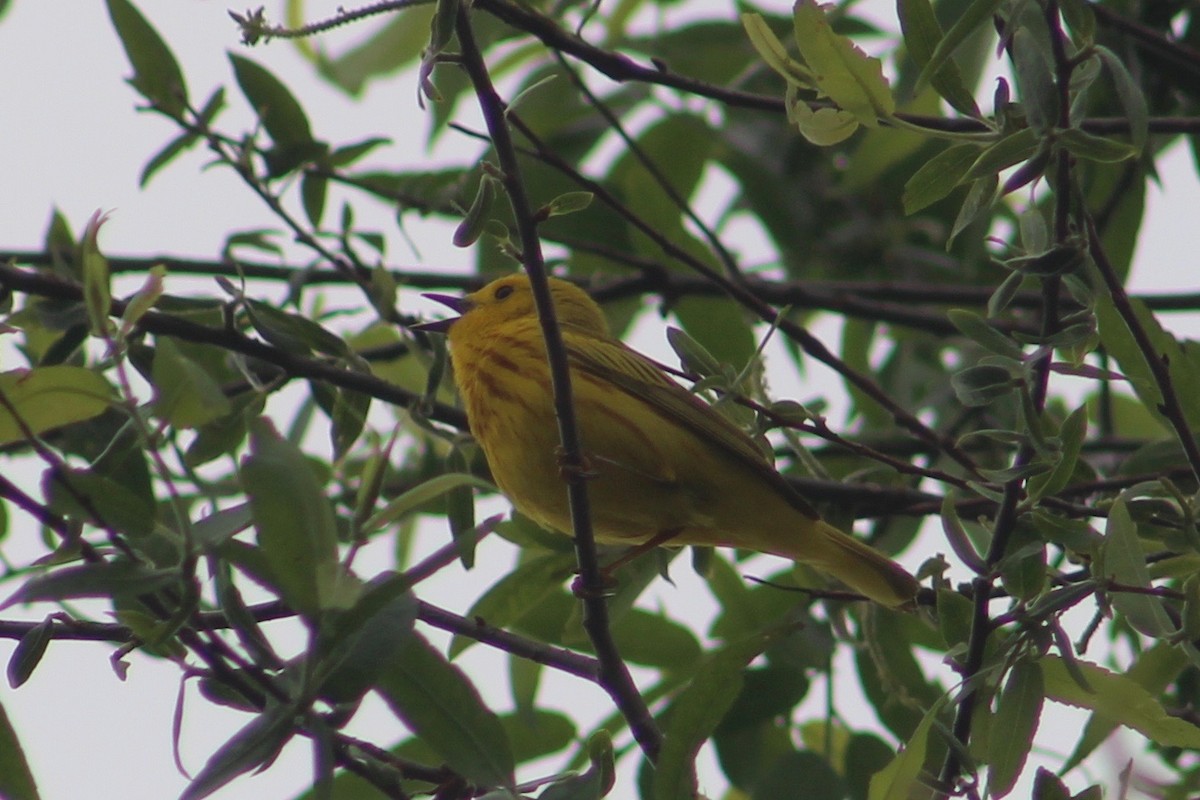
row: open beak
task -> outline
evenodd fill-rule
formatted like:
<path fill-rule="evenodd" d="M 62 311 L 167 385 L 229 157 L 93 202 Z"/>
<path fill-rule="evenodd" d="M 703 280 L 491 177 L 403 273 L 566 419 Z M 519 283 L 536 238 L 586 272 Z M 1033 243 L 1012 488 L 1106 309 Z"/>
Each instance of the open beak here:
<path fill-rule="evenodd" d="M 464 297 L 432 293 L 426 293 L 422 296 L 440 303 L 448 307 L 459 315 L 448 318 L 410 326 L 410 329 L 427 332 L 446 333 L 459 318 L 471 308 L 471 302 Z"/>

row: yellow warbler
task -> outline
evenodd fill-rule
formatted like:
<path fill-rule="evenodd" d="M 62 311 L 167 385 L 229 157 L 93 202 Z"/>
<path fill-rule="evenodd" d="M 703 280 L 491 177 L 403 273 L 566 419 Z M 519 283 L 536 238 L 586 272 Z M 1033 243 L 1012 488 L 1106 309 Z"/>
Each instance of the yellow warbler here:
<path fill-rule="evenodd" d="M 908 572 L 873 549 L 829 525 L 784 480 L 746 433 L 671 379 L 651 361 L 610 336 L 602 310 L 581 288 L 551 277 L 550 287 L 568 356 L 581 444 L 592 476 L 588 489 L 596 538 L 605 543 L 730 546 L 779 555 L 820 569 L 876 602 L 893 607 L 911 604 L 919 586 Z M 484 451 L 497 485 L 518 510 L 545 527 L 568 533 L 572 530 L 566 489 L 557 455 L 560 443 L 544 341 L 528 277 L 522 274 L 501 278 L 462 298 L 427 294 L 462 315 L 428 325 L 427 329 L 447 331 L 454 373 L 473 434 Z"/>

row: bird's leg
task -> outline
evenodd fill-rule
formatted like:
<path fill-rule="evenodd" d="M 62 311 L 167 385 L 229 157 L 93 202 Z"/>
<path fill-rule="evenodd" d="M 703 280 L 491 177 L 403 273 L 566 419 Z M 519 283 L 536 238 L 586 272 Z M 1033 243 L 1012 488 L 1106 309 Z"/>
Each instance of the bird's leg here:
<path fill-rule="evenodd" d="M 577 465 L 565 464 L 564 453 L 561 446 L 556 447 L 555 453 L 560 475 L 565 481 L 574 478 L 581 478 L 585 480 L 592 480 L 600 476 L 594 468 L 589 457 L 585 452 L 580 454 L 581 463 Z"/>
<path fill-rule="evenodd" d="M 604 575 L 610 577 L 616 570 L 640 556 L 660 546 L 668 543 L 682 532 L 682 528 L 671 528 L 659 532 L 646 541 L 631 547 L 619 557 L 602 569 Z"/>
<path fill-rule="evenodd" d="M 640 556 L 660 546 L 668 543 L 682 532 L 682 528 L 671 528 L 659 532 L 646 541 L 631 547 L 619 557 L 600 569 L 601 583 L 605 591 L 614 588 L 618 582 L 614 576 L 615 571 Z M 583 586 L 578 576 L 570 587 L 576 596 L 581 596 L 588 591 Z"/>

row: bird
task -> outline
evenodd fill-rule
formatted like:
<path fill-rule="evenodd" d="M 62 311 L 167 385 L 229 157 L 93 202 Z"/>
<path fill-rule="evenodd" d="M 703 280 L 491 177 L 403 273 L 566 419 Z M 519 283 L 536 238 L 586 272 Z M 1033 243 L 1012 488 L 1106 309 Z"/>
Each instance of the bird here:
<path fill-rule="evenodd" d="M 592 526 L 598 542 L 638 547 L 699 545 L 731 547 L 772 554 L 814 567 L 871 600 L 889 608 L 911 608 L 920 585 L 908 571 L 873 548 L 827 523 L 774 467 L 768 457 L 745 431 L 670 377 L 655 362 L 611 336 L 602 308 L 582 289 L 569 281 L 549 276 L 549 288 L 568 361 L 575 416 L 587 474 Z M 570 535 L 572 525 L 545 341 L 528 275 L 517 273 L 496 279 L 466 296 L 425 294 L 459 315 L 418 327 L 446 334 L 454 378 L 472 434 L 484 453 L 496 485 L 518 511 L 544 527 Z"/>

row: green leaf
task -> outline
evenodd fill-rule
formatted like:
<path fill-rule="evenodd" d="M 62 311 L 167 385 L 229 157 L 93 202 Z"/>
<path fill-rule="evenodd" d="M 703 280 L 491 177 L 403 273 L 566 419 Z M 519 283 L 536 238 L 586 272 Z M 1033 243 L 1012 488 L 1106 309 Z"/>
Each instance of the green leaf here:
<path fill-rule="evenodd" d="M 1112 672 L 1096 664 L 1077 660 L 1074 665 L 1084 676 L 1088 684 L 1094 691 L 1088 693 L 1071 675 L 1063 659 L 1053 656 L 1045 656 L 1041 663 L 1047 697 L 1061 703 L 1098 712 L 1117 723 L 1135 730 L 1161 746 L 1194 749 L 1200 748 L 1200 728 L 1182 719 L 1169 715 L 1157 699 L 1136 681 L 1125 675 Z"/>
<path fill-rule="evenodd" d="M 1040 146 L 1036 132 L 1026 128 L 1004 137 L 981 152 L 959 183 L 967 183 L 979 178 L 995 176 L 1001 171 L 1033 156 Z"/>
<path fill-rule="evenodd" d="M 796 40 L 801 54 L 814 75 L 818 90 L 843 110 L 850 113 L 858 123 L 866 127 L 877 127 L 879 119 L 888 119 L 895 113 L 895 103 L 882 70 L 882 62 L 876 58 L 869 57 L 846 37 L 836 34 L 832 29 L 824 8 L 811 0 L 798 0 L 793 10 L 793 21 Z"/>
<path fill-rule="evenodd" d="M 715 265 L 711 253 L 684 228 L 681 201 L 688 201 L 697 189 L 715 148 L 714 131 L 703 117 L 689 113 L 672 113 L 645 130 L 637 138 L 640 156 L 655 165 L 657 175 L 646 169 L 639 157 L 627 151 L 618 159 L 610 172 L 610 181 L 624 193 L 623 201 L 650 226 L 699 258 Z M 635 236 L 640 251 L 649 258 L 661 258 L 660 245 L 638 232 Z M 554 220 L 560 224 L 573 220 L 585 220 L 594 215 L 577 215 Z M 560 193 L 556 186 L 551 197 Z"/>
<path fill-rule="evenodd" d="M 1059 459 L 1052 471 L 1044 475 L 1032 478 L 1029 483 L 1028 494 L 1033 499 L 1054 495 L 1066 488 L 1075 470 L 1084 439 L 1087 433 L 1087 405 L 1081 405 L 1065 419 L 1058 433 L 1061 444 Z"/>
<path fill-rule="evenodd" d="M 336 391 L 331 417 L 331 436 L 335 461 L 344 457 L 365 429 L 372 398 L 369 394 L 348 389 L 341 389 Z"/>
<path fill-rule="evenodd" d="M 184 77 L 174 56 L 157 32 L 128 0 L 107 0 L 108 13 L 134 71 L 128 83 L 157 108 L 173 117 L 181 118 L 186 109 L 188 93 Z"/>
<path fill-rule="evenodd" d="M 846 787 L 843 780 L 825 758 L 812 751 L 800 751 L 786 754 L 775 761 L 767 772 L 754 785 L 750 800 L 773 800 L 786 797 L 801 797 L 805 800 L 843 800 L 846 796 Z M 802 793 L 796 791 L 803 786 Z"/>
<path fill-rule="evenodd" d="M 1145 554 L 1137 534 L 1137 527 L 1130 516 L 1125 495 L 1121 495 L 1110 508 L 1099 563 L 1093 568 L 1098 578 L 1110 578 L 1120 584 L 1144 589 L 1150 587 L 1150 575 L 1145 563 Z M 1163 607 L 1162 599 L 1149 595 L 1133 592 L 1114 591 L 1110 596 L 1114 607 L 1125 616 L 1133 627 L 1147 635 L 1160 638 L 1171 635 L 1176 629 Z"/>
<path fill-rule="evenodd" d="M 575 775 L 554 782 L 539 796 L 538 800 L 597 800 L 608 795 L 615 782 L 614 750 L 610 734 L 603 728 L 592 735 L 587 742 L 587 752 L 590 764 L 588 769 L 583 774 Z"/>
<path fill-rule="evenodd" d="M 897 12 L 908 53 L 919 68 L 924 68 L 930 61 L 943 38 L 943 32 L 929 0 L 897 0 Z M 979 117 L 980 113 L 972 94 L 967 88 L 956 63 L 952 60 L 946 60 L 933 76 L 931 82 L 936 91 L 956 110 L 968 116 Z"/>
<path fill-rule="evenodd" d="M 149 269 L 142 287 L 133 295 L 129 298 L 121 318 L 120 336 L 123 338 L 129 335 L 148 311 L 152 310 L 163 293 L 163 281 L 167 271 L 165 266 L 161 264 L 156 264 Z"/>
<path fill-rule="evenodd" d="M 950 61 L 959 47 L 983 25 L 990 25 L 994 13 L 1003 0 L 974 0 L 955 22 L 940 40 L 924 64 L 916 84 L 917 93 L 930 81 L 931 77 L 939 73 Z"/>
<path fill-rule="evenodd" d="M 1114 163 L 1137 157 L 1140 151 L 1132 144 L 1090 134 L 1078 128 L 1072 128 L 1059 132 L 1056 138 L 1059 143 L 1075 156 L 1086 160 L 1103 163 Z"/>
<path fill-rule="evenodd" d="M 1043 36 L 1037 36 L 1029 28 L 1019 27 L 1013 35 L 1011 49 L 1015 76 L 1023 106 L 1030 126 L 1029 131 L 1035 135 L 1040 136 L 1058 123 L 1059 107 L 1059 98 L 1053 74 L 1049 39 Z"/>
<path fill-rule="evenodd" d="M 52 637 L 53 627 L 55 623 L 53 617 L 48 617 L 32 628 L 21 637 L 14 648 L 6 670 L 8 682 L 11 688 L 16 689 L 26 682 L 40 662 Z M 0 786 L 3 786 L 4 779 L 0 776 Z M 5 796 L 0 790 L 0 796 Z"/>
<path fill-rule="evenodd" d="M 947 312 L 948 319 L 960 332 L 984 348 L 996 354 L 1020 361 L 1024 358 L 1024 349 L 1014 340 L 1000 331 L 977 313 L 966 309 L 953 308 Z"/>
<path fill-rule="evenodd" d="M 201 365 L 184 355 L 172 338 L 164 336 L 157 339 L 153 364 L 153 379 L 156 390 L 155 411 L 158 416 L 177 428 L 197 428 L 228 414 L 231 410 L 230 402 L 214 379 L 207 373 Z"/>
<path fill-rule="evenodd" d="M 951 384 L 960 402 L 964 405 L 974 407 L 987 405 L 994 401 L 1010 395 L 1019 382 L 1007 368 L 998 365 L 980 364 L 954 373 L 951 377 Z"/>
<path fill-rule="evenodd" d="M 264 302 L 247 298 L 245 307 L 252 326 L 269 343 L 289 352 L 305 355 L 314 350 L 333 357 L 351 359 L 353 355 L 344 340 L 312 320 L 302 315 L 283 311 Z"/>
<path fill-rule="evenodd" d="M 1151 696 L 1156 697 L 1174 681 L 1189 661 L 1180 648 L 1165 642 L 1159 642 L 1152 647 L 1144 651 L 1133 665 L 1125 671 L 1125 677 L 1137 684 Z M 1119 723 L 1108 715 L 1098 711 L 1093 713 L 1085 726 L 1074 751 L 1062 766 L 1063 774 L 1067 773 L 1083 762 L 1115 729 Z"/>
<path fill-rule="evenodd" d="M 1066 786 L 1055 774 L 1044 767 L 1039 767 L 1036 773 L 1032 796 L 1032 800 L 1071 800 L 1070 793 Z"/>
<path fill-rule="evenodd" d="M 449 490 L 445 495 L 446 517 L 449 525 L 452 538 L 458 545 L 459 557 L 464 569 L 469 570 L 475 566 L 476 524 L 474 494 L 469 486 L 464 485 Z M 447 467 L 454 472 L 461 474 L 467 473 L 470 465 L 462 448 L 454 447 L 447 458 Z M 498 514 L 490 523 L 484 523 L 490 526 L 501 518 Z"/>
<path fill-rule="evenodd" d="M 948 251 L 958 235 L 981 216 L 991 210 L 999 179 L 994 175 L 990 177 L 979 178 L 972 183 L 956 218 L 946 245 Z"/>
<path fill-rule="evenodd" d="M 690 671 L 702 656 L 702 649 L 694 634 L 686 627 L 660 614 L 634 608 L 624 613 L 613 627 L 613 635 L 622 658 L 631 663 L 653 667 L 667 672 L 677 670 Z"/>
<path fill-rule="evenodd" d="M 461 0 L 436 0 L 435 11 L 431 21 L 431 35 L 429 43 L 426 49 L 427 53 L 426 58 L 440 53 L 450 41 L 454 34 L 455 22 Z"/>
<path fill-rule="evenodd" d="M 255 62 L 242 56 L 230 54 L 229 58 L 233 67 L 237 81 L 244 95 L 265 129 L 275 144 L 281 147 L 310 144 L 314 142 L 309 121 L 302 107 L 285 85 L 269 71 Z"/>
<path fill-rule="evenodd" d="M 218 510 L 192 524 L 192 535 L 199 545 L 207 549 L 216 548 L 237 533 L 250 527 L 254 523 L 250 504 L 246 502 Z"/>
<path fill-rule="evenodd" d="M 107 260 L 100 251 L 98 244 L 99 232 L 108 216 L 97 211 L 89 221 L 82 236 L 79 251 L 79 257 L 83 278 L 83 293 L 92 333 L 99 337 L 106 337 L 110 329 L 109 313 L 111 308 L 110 273 Z"/>
<path fill-rule="evenodd" d="M 475 687 L 465 675 L 442 656 L 418 633 L 410 631 L 403 636 L 404 644 L 399 656 L 386 665 L 379 678 L 378 689 L 393 712 L 455 772 L 481 787 L 512 787 L 514 764 L 510 743 L 499 718 L 484 705 Z"/>
<path fill-rule="evenodd" d="M 548 217 L 561 216 L 582 211 L 590 206 L 594 198 L 594 193 L 587 191 L 575 191 L 564 193 L 554 198 L 547 206 Z"/>
<path fill-rule="evenodd" d="M 112 389 L 103 376 L 81 367 L 59 365 L 0 373 L 0 393 L 7 402 L 0 409 L 0 444 L 8 444 L 24 440 L 27 432 L 37 435 L 49 430 L 96 417 L 109 408 L 113 401 Z"/>
<path fill-rule="evenodd" d="M 886 767 L 873 775 L 870 784 L 869 800 L 907 800 L 920 779 L 921 771 L 925 761 L 928 744 L 928 734 L 948 696 L 933 705 L 924 715 L 905 746 Z"/>
<path fill-rule="evenodd" d="M 1129 123 L 1132 143 L 1135 154 L 1141 154 L 1148 139 L 1149 114 L 1145 95 L 1142 89 L 1133 78 L 1124 62 L 1108 48 L 1102 45 L 1095 45 L 1094 51 L 1112 75 L 1115 89 Z M 1094 23 L 1094 19 L 1086 5 L 1081 4 L 1083 10 Z"/>
<path fill-rule="evenodd" d="M 47 470 L 43 478 L 43 491 L 49 507 L 58 514 L 86 521 L 94 525 L 106 527 L 138 537 L 150 536 L 155 524 L 157 509 L 150 497 L 143 497 L 116 481 L 90 470 L 68 468 L 57 465 Z"/>
<path fill-rule="evenodd" d="M 928 161 L 909 178 L 905 185 L 902 201 L 906 214 L 912 214 L 947 196 L 959 185 L 970 168 L 977 160 L 980 154 L 980 148 L 973 144 L 959 144 L 948 147 Z"/>
<path fill-rule="evenodd" d="M 328 184 L 328 179 L 323 175 L 312 172 L 306 172 L 301 179 L 301 191 L 302 203 L 307 219 L 315 230 L 320 228 L 326 203 Z"/>
<path fill-rule="evenodd" d="M 684 331 L 673 327 L 668 327 L 666 333 L 668 343 L 679 359 L 681 365 L 684 370 L 702 378 L 707 377 L 717 376 L 722 374 L 721 362 L 716 358 L 702 345 Z"/>
<path fill-rule="evenodd" d="M 990 737 L 988 744 L 988 795 L 998 798 L 1006 796 L 1012 789 L 1024 766 L 1038 728 L 1044 699 L 1044 688 L 1041 670 L 1036 661 L 1022 660 L 1013 667 L 998 700 L 997 710 L 992 725 L 997 734 Z"/>
<path fill-rule="evenodd" d="M 709 656 L 670 707 L 668 720 L 664 733 L 664 744 L 657 763 L 654 778 L 654 797 L 658 800 L 690 800 L 696 793 L 695 757 L 700 748 L 711 735 L 733 703 L 742 684 L 744 668 L 769 645 L 769 634 L 757 634 L 726 645 Z"/>
<path fill-rule="evenodd" d="M 468 247 L 474 243 L 483 232 L 486 224 L 490 219 L 491 210 L 495 200 L 498 180 L 486 172 L 481 175 L 479 186 L 474 199 L 464 218 L 456 228 L 452 237 L 452 243 L 457 247 Z"/>
<path fill-rule="evenodd" d="M 377 512 L 363 524 L 363 531 L 368 533 L 376 531 L 417 510 L 446 493 L 463 486 L 475 487 L 487 491 L 494 491 L 495 487 L 490 483 L 473 475 L 462 473 L 446 473 L 430 479 L 414 487 L 388 503 L 385 507 Z"/>
<path fill-rule="evenodd" d="M 729 364 L 740 370 L 755 355 L 756 345 L 753 332 L 738 306 L 724 299 L 709 297 L 690 296 L 679 301 L 673 310 L 688 336 L 707 351 L 718 363 Z M 695 354 L 695 348 L 689 348 L 689 352 Z"/>
<path fill-rule="evenodd" d="M 761 15 L 756 13 L 741 13 L 740 19 L 751 44 L 769 67 L 788 80 L 789 84 L 798 84 L 805 87 L 816 88 L 815 78 L 807 67 L 791 58 L 785 46 L 774 33 Z"/>
<path fill-rule="evenodd" d="M 139 177 L 138 188 L 145 188 L 156 173 L 175 159 L 180 154 L 190 149 L 203 138 L 193 130 L 188 130 L 170 141 L 148 160 Z M 197 116 L 201 125 L 208 125 L 224 107 L 224 87 L 219 87 L 209 99 Z"/>
<path fill-rule="evenodd" d="M 523 763 L 558 752 L 569 746 L 576 740 L 577 730 L 575 722 L 568 716 L 558 712 L 541 709 L 531 709 L 529 713 L 513 713 L 500 716 L 500 720 L 510 742 L 516 763 Z"/>
<path fill-rule="evenodd" d="M 412 628 L 417 615 L 418 602 L 401 577 L 374 581 L 365 589 L 353 607 L 343 612 L 334 613 L 322 620 L 321 665 L 325 673 L 320 685 L 320 695 L 331 702 L 342 703 L 357 701 L 373 687 L 383 669 L 397 657 L 403 645 L 404 637 Z"/>
<path fill-rule="evenodd" d="M 337 556 L 337 532 L 332 508 L 304 454 L 294 445 L 279 436 L 267 420 L 259 418 L 251 426 L 251 453 L 241 464 L 240 479 L 250 501 L 259 545 L 266 557 L 274 584 L 287 604 L 302 614 L 311 615 L 320 610 L 346 605 Z"/>
<path fill-rule="evenodd" d="M 550 595 L 561 593 L 563 583 L 573 572 L 575 562 L 573 554 L 562 553 L 529 558 L 498 581 L 475 602 L 465 616 L 469 619 L 480 619 L 490 625 L 502 628 L 514 627 L 528 614 L 538 609 Z M 477 641 L 469 637 L 456 635 L 451 642 L 447 657 L 454 659 Z"/>
<path fill-rule="evenodd" d="M 43 601 L 58 601 L 83 598 L 109 598 L 149 593 L 173 584 L 178 578 L 178 571 L 171 569 L 153 569 L 126 561 L 105 561 L 57 569 L 29 580 L 10 598 L 0 606 L 6 608 L 16 604 Z"/>
<path fill-rule="evenodd" d="M 276 706 L 254 718 L 216 751 L 181 795 L 180 800 L 202 800 L 241 775 L 269 764 L 273 761 L 294 734 L 295 710 L 284 706 Z"/>
<path fill-rule="evenodd" d="M 4 708 L 0 704 L 0 796 L 10 800 L 38 800 L 39 795 L 33 775 L 29 767 L 19 740 Z"/>
<path fill-rule="evenodd" d="M 806 140 L 815 145 L 824 147 L 837 144 L 847 139 L 859 129 L 859 123 L 850 112 L 834 108 L 811 108 L 807 101 L 797 95 L 790 86 L 785 95 L 785 104 L 789 122 L 795 125 Z"/>

